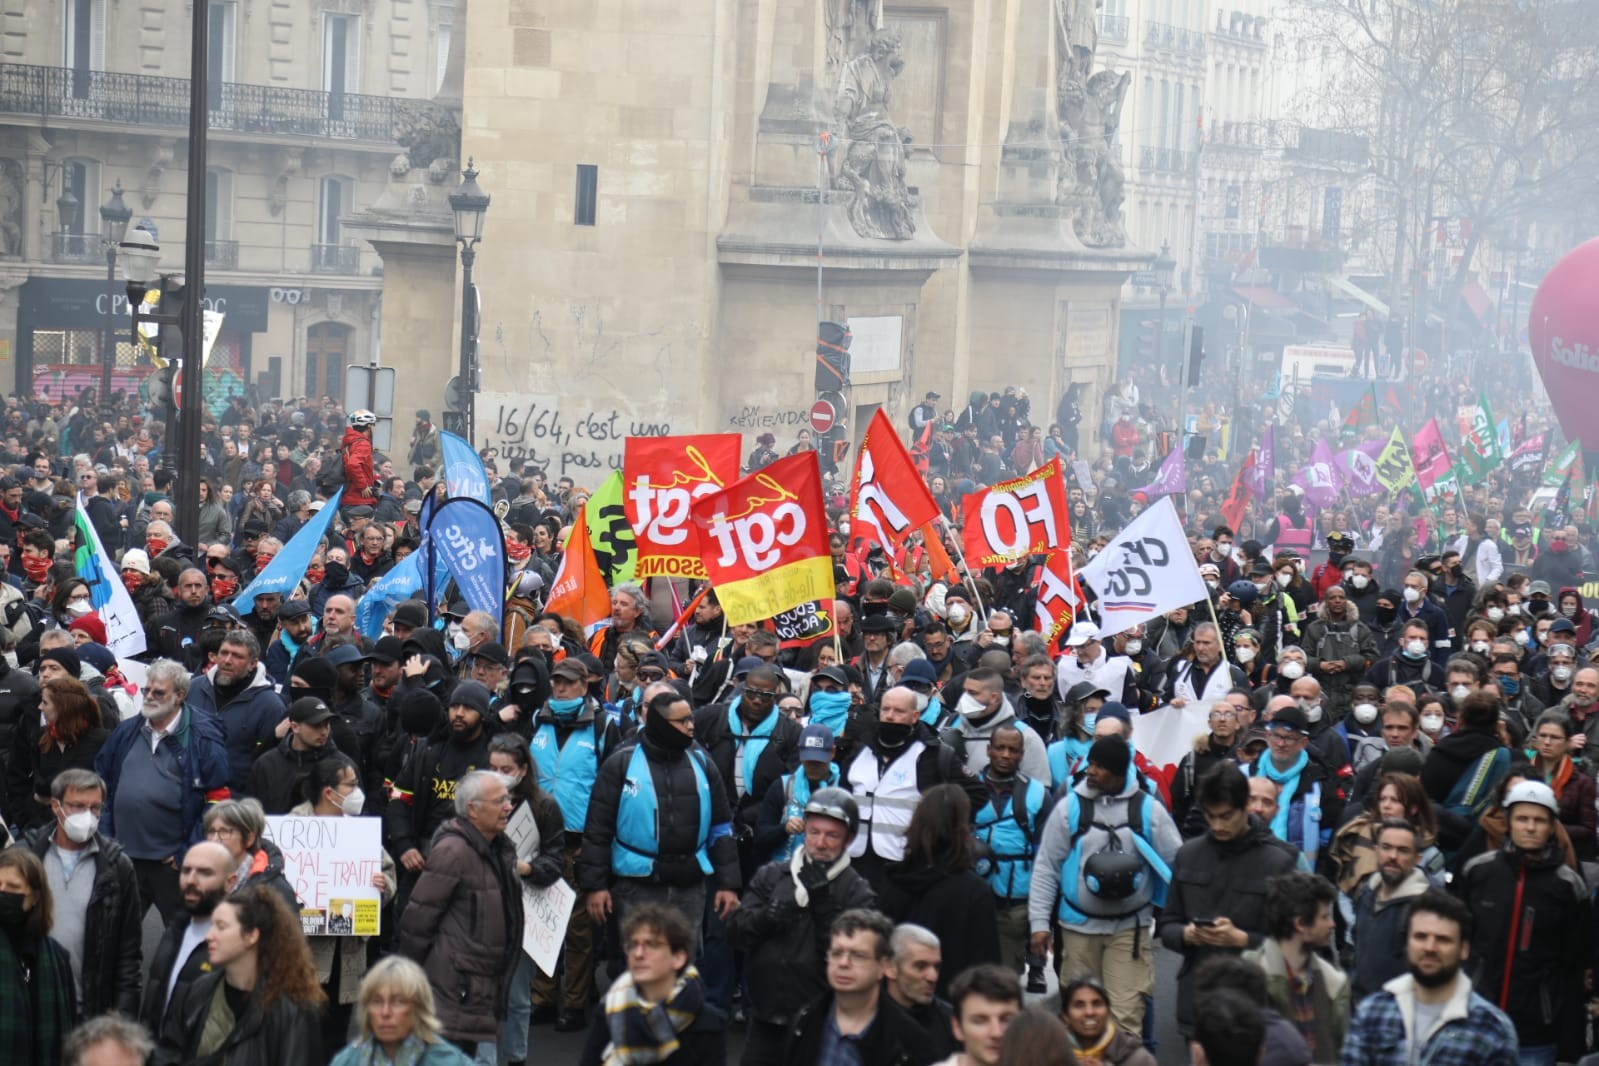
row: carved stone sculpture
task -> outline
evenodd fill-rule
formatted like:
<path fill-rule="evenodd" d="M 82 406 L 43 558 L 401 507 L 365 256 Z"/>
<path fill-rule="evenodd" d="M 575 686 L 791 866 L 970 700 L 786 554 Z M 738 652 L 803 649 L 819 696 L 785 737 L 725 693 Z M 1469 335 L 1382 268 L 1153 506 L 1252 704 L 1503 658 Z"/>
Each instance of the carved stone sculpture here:
<path fill-rule="evenodd" d="M 1055 0 L 1058 40 L 1063 71 L 1070 71 L 1083 78 L 1087 78 L 1097 48 L 1098 32 L 1098 11 L 1102 0 Z"/>
<path fill-rule="evenodd" d="M 892 83 L 903 67 L 902 43 L 898 34 L 888 30 L 873 34 L 866 52 L 847 61 L 842 68 L 835 105 L 835 130 L 842 146 L 833 187 L 850 195 L 848 214 L 854 230 L 862 237 L 898 240 L 910 239 L 915 233 L 914 211 L 918 200 L 906 185 L 906 158 L 911 137 L 909 131 L 894 124 L 889 114 Z"/>
<path fill-rule="evenodd" d="M 22 235 L 23 173 L 21 165 L 13 159 L 0 159 L 0 256 L 19 256 L 22 251 Z"/>
<path fill-rule="evenodd" d="M 873 35 L 883 28 L 883 0 L 823 0 L 826 17 L 826 72 L 830 81 L 850 58 L 867 52 Z"/>
<path fill-rule="evenodd" d="M 452 169 L 460 153 L 460 112 L 456 109 L 445 105 L 422 101 L 396 102 L 393 138 L 405 151 L 391 163 L 391 173 L 402 175 L 411 168 L 426 169 L 436 160 L 445 160 Z M 401 169 L 402 161 L 408 165 Z"/>
<path fill-rule="evenodd" d="M 1057 202 L 1070 210 L 1078 238 L 1089 247 L 1120 247 L 1127 243 L 1122 208 L 1125 197 L 1125 175 L 1119 161 L 1116 140 L 1123 102 L 1132 76 L 1104 69 L 1088 77 L 1075 59 L 1060 66 L 1057 88 L 1057 110 L 1067 165 L 1062 169 L 1057 189 Z"/>

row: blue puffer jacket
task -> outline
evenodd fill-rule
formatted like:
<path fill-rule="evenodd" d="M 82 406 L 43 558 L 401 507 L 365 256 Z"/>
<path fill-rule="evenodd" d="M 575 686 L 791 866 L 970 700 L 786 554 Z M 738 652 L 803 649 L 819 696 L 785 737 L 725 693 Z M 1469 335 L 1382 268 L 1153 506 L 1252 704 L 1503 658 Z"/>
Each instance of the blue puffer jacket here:
<path fill-rule="evenodd" d="M 229 798 L 228 783 L 230 767 L 222 729 L 214 715 L 195 709 L 191 704 L 182 712 L 177 729 L 162 743 L 179 745 L 182 793 L 181 810 L 187 839 L 194 843 L 201 839 L 203 814 L 208 803 Z M 146 719 L 137 715 L 118 723 L 96 757 L 94 769 L 107 783 L 107 798 L 100 820 L 100 832 L 107 837 L 116 838 L 114 806 L 108 799 L 116 792 L 122 766 L 129 749 L 135 742 L 145 742 L 141 734 Z"/>
<path fill-rule="evenodd" d="M 255 675 L 243 690 L 221 707 L 217 706 L 214 667 L 192 682 L 188 698 L 189 706 L 216 716 L 224 734 L 230 768 L 229 785 L 235 797 L 249 795 L 248 784 L 251 770 L 258 755 L 275 747 L 279 741 L 275 728 L 285 715 L 285 704 L 276 691 L 264 665 L 257 662 Z"/>

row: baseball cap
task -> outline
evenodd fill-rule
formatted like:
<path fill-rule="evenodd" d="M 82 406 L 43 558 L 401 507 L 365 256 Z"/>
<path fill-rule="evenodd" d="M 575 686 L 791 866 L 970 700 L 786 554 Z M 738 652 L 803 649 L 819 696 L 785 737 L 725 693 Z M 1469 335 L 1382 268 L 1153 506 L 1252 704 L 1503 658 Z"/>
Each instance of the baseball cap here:
<path fill-rule="evenodd" d="M 1305 712 L 1297 706 L 1289 706 L 1277 711 L 1269 722 L 1265 723 L 1266 730 L 1287 730 L 1308 735 L 1309 731 L 1309 723 Z"/>
<path fill-rule="evenodd" d="M 306 616 L 311 614 L 311 607 L 307 600 L 294 599 L 283 602 L 278 611 L 277 615 L 278 621 L 284 621 Z"/>
<path fill-rule="evenodd" d="M 932 686 L 936 684 L 937 676 L 936 669 L 931 662 L 925 659 L 915 659 L 906 664 L 901 676 L 901 684 L 909 686 L 917 684 Z"/>
<path fill-rule="evenodd" d="M 833 733 L 827 726 L 820 724 L 810 724 L 802 730 L 799 743 L 799 760 L 803 762 L 830 762 L 835 741 Z"/>
<path fill-rule="evenodd" d="M 322 699 L 312 696 L 296 699 L 288 708 L 288 716 L 291 722 L 300 724 L 315 725 L 324 723 L 334 718 L 334 713 Z"/>
<path fill-rule="evenodd" d="M 325 656 L 326 660 L 335 667 L 363 662 L 368 658 L 357 646 L 350 644 L 342 644 L 327 652 Z"/>
<path fill-rule="evenodd" d="M 561 678 L 567 680 L 587 683 L 588 675 L 586 668 L 579 662 L 571 658 L 567 658 L 556 664 L 551 671 L 551 678 Z"/>
<path fill-rule="evenodd" d="M 475 650 L 472 654 L 475 658 L 482 659 L 499 666 L 508 666 L 511 660 L 504 647 L 496 642 L 486 642 Z"/>
<path fill-rule="evenodd" d="M 1071 628 L 1065 646 L 1072 647 L 1080 647 L 1092 640 L 1097 640 L 1100 635 L 1099 627 L 1090 621 L 1076 622 Z"/>
<path fill-rule="evenodd" d="M 753 670 L 766 665 L 765 661 L 758 656 L 746 655 L 738 660 L 732 672 L 733 678 L 742 678 L 746 676 Z"/>
<path fill-rule="evenodd" d="M 417 600 L 407 600 L 400 603 L 394 610 L 393 623 L 415 629 L 425 627 L 427 623 L 427 610 L 425 604 Z"/>
<path fill-rule="evenodd" d="M 368 658 L 375 662 L 389 664 L 400 661 L 403 657 L 403 644 L 398 637 L 388 635 L 380 638 L 376 643 Z"/>

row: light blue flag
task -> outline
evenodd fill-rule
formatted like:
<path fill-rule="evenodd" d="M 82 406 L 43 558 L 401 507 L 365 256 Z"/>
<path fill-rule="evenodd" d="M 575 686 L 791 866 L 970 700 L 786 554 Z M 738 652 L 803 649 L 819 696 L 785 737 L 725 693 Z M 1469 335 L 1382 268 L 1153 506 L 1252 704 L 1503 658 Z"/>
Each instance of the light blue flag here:
<path fill-rule="evenodd" d="M 438 557 L 442 559 L 462 598 L 470 610 L 481 610 L 491 614 L 497 625 L 502 622 L 505 590 L 505 552 L 503 534 L 498 520 L 487 506 L 473 498 L 451 498 L 435 511 L 428 529 L 430 542 Z"/>
<path fill-rule="evenodd" d="M 310 561 L 327 531 L 338 508 L 337 500 L 329 500 L 283 547 L 267 566 L 236 596 L 233 602 L 240 615 L 245 616 L 251 612 L 256 595 L 277 593 L 287 595 L 304 577 Z"/>
<path fill-rule="evenodd" d="M 484 466 L 480 458 L 468 442 L 453 433 L 441 431 L 440 436 L 444 467 L 444 475 L 449 498 L 466 497 L 482 503 L 486 507 L 491 506 L 488 480 Z"/>
<path fill-rule="evenodd" d="M 422 564 L 425 553 L 419 550 L 413 552 L 367 587 L 356 608 L 356 625 L 360 632 L 370 639 L 375 640 L 382 636 L 383 623 L 394 607 L 423 589 L 425 579 Z"/>

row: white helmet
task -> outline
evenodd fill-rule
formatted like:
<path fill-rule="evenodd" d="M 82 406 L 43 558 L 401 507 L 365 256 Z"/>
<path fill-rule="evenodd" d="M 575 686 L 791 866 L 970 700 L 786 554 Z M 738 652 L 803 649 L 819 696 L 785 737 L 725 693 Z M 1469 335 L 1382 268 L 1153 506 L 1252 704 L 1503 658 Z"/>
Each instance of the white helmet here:
<path fill-rule="evenodd" d="M 1558 820 L 1559 814 L 1559 807 L 1557 799 L 1550 786 L 1541 781 L 1523 780 L 1511 787 L 1505 795 L 1503 805 L 1507 810 L 1517 803 L 1533 803 L 1544 807 Z"/>
<path fill-rule="evenodd" d="M 350 413 L 348 420 L 350 426 L 359 428 L 375 425 L 378 420 L 377 416 L 369 410 L 361 409 Z"/>

